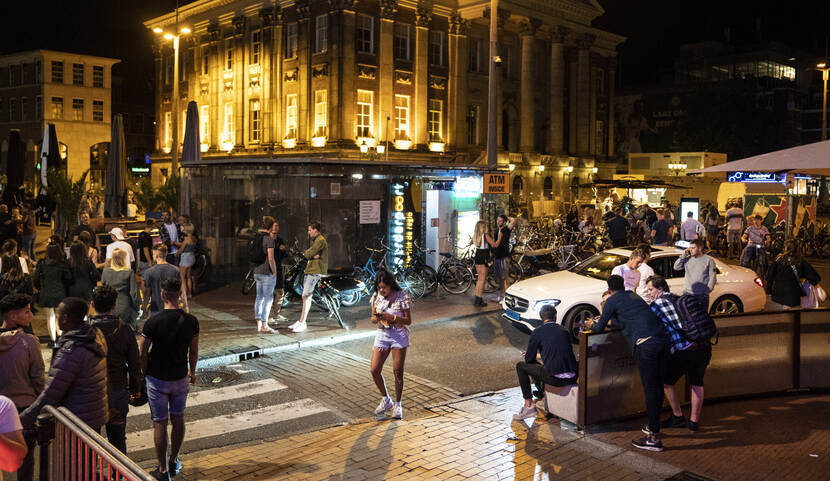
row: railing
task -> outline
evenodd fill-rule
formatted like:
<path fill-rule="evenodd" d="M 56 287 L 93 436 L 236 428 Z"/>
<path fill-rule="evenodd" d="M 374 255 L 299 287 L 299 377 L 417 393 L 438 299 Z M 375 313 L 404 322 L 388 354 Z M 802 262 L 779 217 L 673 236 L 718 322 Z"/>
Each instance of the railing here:
<path fill-rule="evenodd" d="M 731 399 L 748 396 L 830 388 L 830 309 L 823 308 L 807 310 L 800 309 L 737 314 L 714 317 L 719 330 L 719 342 L 712 347 L 712 359 L 705 376 L 706 400 Z M 567 397 L 554 397 L 551 402 L 554 413 L 583 426 L 635 416 L 644 412 L 645 401 L 637 366 L 630 347 L 617 328 L 598 333 L 581 333 L 579 340 L 579 383 L 575 393 Z M 687 384 L 681 383 L 677 387 L 680 398 L 689 401 L 690 390 Z"/>
<path fill-rule="evenodd" d="M 38 417 L 38 443 L 40 447 L 40 481 L 122 480 L 129 481 L 154 481 L 152 477 L 124 454 L 119 451 L 96 432 L 64 407 L 45 406 L 42 413 Z"/>

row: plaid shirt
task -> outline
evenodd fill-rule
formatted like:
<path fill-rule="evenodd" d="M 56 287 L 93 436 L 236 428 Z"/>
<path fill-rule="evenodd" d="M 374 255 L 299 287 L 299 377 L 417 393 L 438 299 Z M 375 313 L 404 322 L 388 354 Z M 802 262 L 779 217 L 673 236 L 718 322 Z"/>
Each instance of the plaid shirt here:
<path fill-rule="evenodd" d="M 183 234 L 180 226 L 176 223 L 177 239 L 171 239 L 170 234 L 167 228 L 165 223 L 161 223 L 158 227 L 159 234 L 161 242 L 165 244 L 168 248 L 169 253 L 173 253 L 171 248 L 176 246 L 172 246 L 172 242 L 180 242 L 183 238 Z"/>
<path fill-rule="evenodd" d="M 650 306 L 652 310 L 662 322 L 670 337 L 671 352 L 688 349 L 695 344 L 685 339 L 682 333 L 682 324 L 674 302 L 678 296 L 670 293 L 664 293 L 663 295 L 655 299 Z"/>

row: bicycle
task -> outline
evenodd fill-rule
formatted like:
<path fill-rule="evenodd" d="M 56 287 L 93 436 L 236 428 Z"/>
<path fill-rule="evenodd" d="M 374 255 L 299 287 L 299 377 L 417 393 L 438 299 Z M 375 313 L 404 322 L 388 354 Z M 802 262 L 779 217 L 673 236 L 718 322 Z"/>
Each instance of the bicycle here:
<path fill-rule="evenodd" d="M 252 264 L 251 265 L 246 273 L 243 277 L 241 288 L 241 293 L 244 295 L 248 295 L 253 289 L 255 285 L 254 271 L 256 266 Z"/>
<path fill-rule="evenodd" d="M 399 286 L 408 294 L 412 300 L 421 299 L 426 293 L 426 282 L 423 277 L 411 267 L 407 267 L 402 265 L 398 265 L 388 266 L 386 261 L 387 255 L 383 255 L 378 266 L 391 272 Z M 391 252 L 391 248 L 381 241 L 381 247 L 385 249 L 385 253 Z"/>

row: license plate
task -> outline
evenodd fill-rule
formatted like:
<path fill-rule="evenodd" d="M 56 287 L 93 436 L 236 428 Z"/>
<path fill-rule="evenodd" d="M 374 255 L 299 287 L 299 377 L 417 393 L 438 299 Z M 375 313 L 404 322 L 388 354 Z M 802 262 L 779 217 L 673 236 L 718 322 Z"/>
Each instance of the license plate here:
<path fill-rule="evenodd" d="M 505 314 L 511 319 L 516 320 L 520 320 L 520 314 L 516 312 L 509 309 L 506 309 Z"/>

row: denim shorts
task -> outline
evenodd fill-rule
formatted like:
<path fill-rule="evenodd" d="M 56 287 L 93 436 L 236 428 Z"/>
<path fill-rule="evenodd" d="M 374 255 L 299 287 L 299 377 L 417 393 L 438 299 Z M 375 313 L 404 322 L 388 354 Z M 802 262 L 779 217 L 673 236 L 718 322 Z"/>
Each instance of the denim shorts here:
<path fill-rule="evenodd" d="M 394 328 L 379 328 L 377 331 L 373 347 L 385 350 L 388 349 L 401 349 L 409 347 L 409 331 L 404 328 L 392 327 Z"/>
<path fill-rule="evenodd" d="M 186 405 L 186 401 L 189 390 L 189 377 L 187 376 L 179 380 L 173 381 L 166 381 L 157 379 L 147 374 L 146 379 L 148 400 L 150 408 L 152 420 L 156 422 L 167 420 L 170 415 L 183 415 Z"/>
<path fill-rule="evenodd" d="M 303 290 L 302 297 L 310 297 L 313 293 L 314 289 L 319 281 L 323 276 L 319 274 L 305 274 L 303 281 Z"/>
<path fill-rule="evenodd" d="M 179 264 L 180 267 L 192 267 L 195 263 L 195 254 L 192 252 L 185 252 L 181 254 Z"/>

